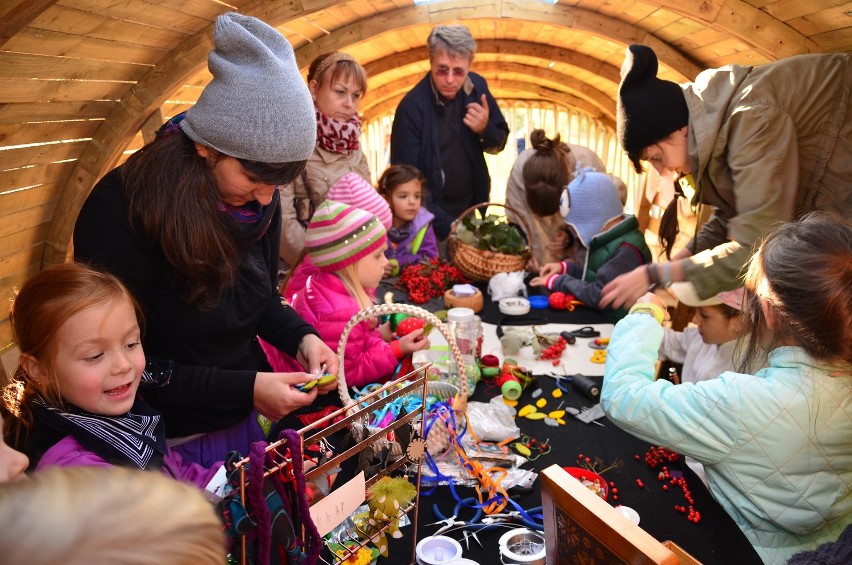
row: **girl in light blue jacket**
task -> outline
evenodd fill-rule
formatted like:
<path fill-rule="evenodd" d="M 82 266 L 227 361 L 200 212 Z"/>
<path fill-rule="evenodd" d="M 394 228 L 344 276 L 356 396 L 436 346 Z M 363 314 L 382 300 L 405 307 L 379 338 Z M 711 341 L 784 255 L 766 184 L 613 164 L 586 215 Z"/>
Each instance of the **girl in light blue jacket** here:
<path fill-rule="evenodd" d="M 839 217 L 815 212 L 800 221 L 782 225 L 769 235 L 751 261 L 745 281 L 747 295 L 744 319 L 751 333 L 740 372 L 727 372 L 712 380 L 675 386 L 663 379 L 654 381 L 654 367 L 663 332 L 664 311 L 653 293 L 645 294 L 615 329 L 610 344 L 601 396 L 601 404 L 610 419 L 633 435 L 696 459 L 705 465 L 710 491 L 742 529 L 766 563 L 785 563 L 793 553 L 836 539 L 852 519 L 852 333 L 852 225 Z M 751 361 L 759 358 L 762 350 L 769 353 L 768 366 L 752 375 L 747 373 Z"/>

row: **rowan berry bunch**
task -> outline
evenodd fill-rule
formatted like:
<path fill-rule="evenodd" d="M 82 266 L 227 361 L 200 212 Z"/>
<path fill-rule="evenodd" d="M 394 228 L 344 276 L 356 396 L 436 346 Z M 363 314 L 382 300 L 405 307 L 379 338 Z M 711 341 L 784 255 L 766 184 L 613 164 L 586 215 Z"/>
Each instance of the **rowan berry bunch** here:
<path fill-rule="evenodd" d="M 455 284 L 469 282 L 457 267 L 436 258 L 431 260 L 409 265 L 404 268 L 399 278 L 397 285 L 407 291 L 410 302 L 416 304 L 423 304 L 432 299 L 443 295 L 446 290 Z"/>
<path fill-rule="evenodd" d="M 554 366 L 558 365 L 558 361 L 561 357 L 563 352 L 567 345 L 566 340 L 560 336 L 550 345 L 542 349 L 540 355 L 540 360 L 554 360 Z"/>

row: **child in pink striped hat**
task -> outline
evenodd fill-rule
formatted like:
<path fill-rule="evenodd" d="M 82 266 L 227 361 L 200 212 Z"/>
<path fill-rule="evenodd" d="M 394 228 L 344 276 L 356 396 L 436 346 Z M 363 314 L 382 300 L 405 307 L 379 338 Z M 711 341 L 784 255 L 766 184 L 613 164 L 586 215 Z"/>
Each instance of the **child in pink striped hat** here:
<path fill-rule="evenodd" d="M 353 316 L 374 303 L 375 290 L 382 279 L 387 261 L 384 254 L 387 247 L 386 230 L 377 216 L 358 208 L 330 200 L 319 205 L 307 228 L 305 244 L 310 259 L 317 269 L 293 296 L 291 305 L 306 321 L 314 326 L 325 343 L 335 350 L 344 328 Z M 355 326 L 348 336 L 344 358 L 344 373 L 348 385 L 360 387 L 370 383 L 383 382 L 390 378 L 403 358 L 430 345 L 421 328 L 395 340 L 384 336 L 376 324 L 364 322 Z M 274 371 L 288 371 L 297 364 L 294 359 L 275 349 L 264 347 Z"/>

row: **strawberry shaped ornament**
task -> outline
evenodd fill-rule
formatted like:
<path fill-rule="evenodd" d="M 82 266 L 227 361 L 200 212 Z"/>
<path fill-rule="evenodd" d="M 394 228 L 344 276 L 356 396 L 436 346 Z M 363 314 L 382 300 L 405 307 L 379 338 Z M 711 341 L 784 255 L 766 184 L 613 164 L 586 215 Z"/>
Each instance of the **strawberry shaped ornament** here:
<path fill-rule="evenodd" d="M 557 291 L 550 294 L 548 299 L 548 303 L 551 308 L 555 310 L 561 310 L 566 308 L 566 304 L 567 298 L 565 293 Z"/>
<path fill-rule="evenodd" d="M 432 327 L 429 323 L 428 325 L 425 320 L 413 317 L 406 317 L 397 324 L 395 333 L 397 337 L 402 337 L 418 329 L 424 329 L 424 337 L 428 334 Z"/>

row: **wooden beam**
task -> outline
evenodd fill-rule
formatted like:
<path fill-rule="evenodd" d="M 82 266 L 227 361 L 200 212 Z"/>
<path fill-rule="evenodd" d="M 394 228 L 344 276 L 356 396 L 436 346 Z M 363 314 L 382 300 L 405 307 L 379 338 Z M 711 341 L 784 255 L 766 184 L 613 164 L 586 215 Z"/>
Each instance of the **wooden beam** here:
<path fill-rule="evenodd" d="M 164 120 L 160 107 L 153 111 L 141 128 L 141 132 L 144 144 L 147 144 L 154 140 L 156 132 L 162 127 Z"/>
<path fill-rule="evenodd" d="M 529 79 L 509 81 L 504 84 L 518 84 L 523 83 L 536 84 L 548 91 L 560 92 L 572 97 L 572 105 L 597 118 L 604 117 L 614 123 L 616 110 L 615 100 L 603 93 L 565 74 L 545 68 L 515 63 L 493 62 L 475 63 L 476 71 L 488 79 L 490 89 L 494 91 L 493 79 L 498 79 L 508 73 L 521 74 Z M 363 115 L 370 114 L 373 106 L 379 105 L 389 98 L 395 98 L 411 89 L 422 77 L 421 73 L 417 72 L 383 85 L 378 88 L 369 90 L 360 108 Z M 529 91 L 528 87 L 522 90 Z M 542 82 L 548 83 L 546 87 Z M 573 96 L 578 93 L 580 97 Z"/>
<path fill-rule="evenodd" d="M 654 0 L 660 7 L 694 19 L 741 40 L 769 59 L 776 60 L 799 54 L 821 52 L 819 45 L 774 16 L 742 0 Z"/>
<path fill-rule="evenodd" d="M 0 7 L 0 47 L 2 47 L 6 42 L 20 31 L 29 25 L 29 23 L 40 15 L 47 9 L 55 4 L 57 0 L 13 0 Z"/>
<path fill-rule="evenodd" d="M 358 20 L 297 49 L 297 57 L 300 67 L 305 67 L 318 55 L 325 52 L 339 50 L 386 32 L 424 24 L 432 25 L 450 21 L 491 18 L 509 18 L 534 23 L 546 23 L 592 34 L 624 46 L 634 43 L 643 43 L 653 48 L 661 61 L 686 80 L 691 80 L 706 67 L 695 62 L 681 51 L 638 27 L 622 21 L 617 18 L 571 6 L 543 4 L 526 3 L 520 8 L 510 1 L 482 3 L 471 9 L 469 0 L 457 0 L 449 2 L 406 7 L 387 11 Z"/>
<path fill-rule="evenodd" d="M 617 85 L 620 81 L 620 69 L 600 59 L 561 47 L 526 41 L 507 39 L 492 40 L 477 40 L 477 54 L 500 54 L 525 56 L 538 58 L 549 61 L 554 61 L 576 67 L 589 72 Z M 369 77 L 375 76 L 387 71 L 395 70 L 402 66 L 428 60 L 428 51 L 425 46 L 400 52 L 376 61 L 369 62 L 364 65 Z M 478 64 L 475 58 L 472 70 L 476 70 Z"/>

